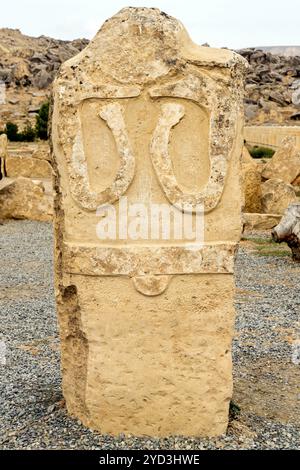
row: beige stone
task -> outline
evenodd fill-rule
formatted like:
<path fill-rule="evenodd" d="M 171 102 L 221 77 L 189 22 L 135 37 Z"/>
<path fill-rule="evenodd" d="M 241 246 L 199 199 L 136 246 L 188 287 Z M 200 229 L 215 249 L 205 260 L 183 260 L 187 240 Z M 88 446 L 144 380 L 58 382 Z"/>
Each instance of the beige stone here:
<path fill-rule="evenodd" d="M 49 142 L 40 142 L 35 148 L 32 154 L 32 157 L 37 159 L 51 161 L 51 157 L 50 150 L 48 143 Z"/>
<path fill-rule="evenodd" d="M 1 134 L 0 137 L 0 157 L 5 157 L 7 154 L 7 148 L 8 142 L 7 135 L 5 134 Z"/>
<path fill-rule="evenodd" d="M 52 195 L 50 195 L 45 192 L 45 188 L 42 182 L 35 182 L 27 178 L 20 177 L 16 179 L 5 178 L 0 181 L 0 219 L 14 218 L 17 219 L 26 219 L 42 221 L 48 221 L 52 220 L 53 214 L 53 200 Z"/>
<path fill-rule="evenodd" d="M 286 209 L 291 202 L 297 201 L 296 193 L 292 185 L 287 184 L 283 181 L 279 179 L 270 179 L 262 184 L 262 209 L 263 213 L 278 214 L 283 214 Z"/>
<path fill-rule="evenodd" d="M 266 231 L 264 230 L 269 230 L 276 226 L 281 219 L 281 215 L 275 214 L 248 213 L 243 213 L 243 225 L 244 231 L 259 230 Z"/>
<path fill-rule="evenodd" d="M 0 137 L 0 181 L 5 175 L 5 161 L 7 157 L 8 149 L 7 151 L 8 143 L 7 134 L 1 134 Z"/>
<path fill-rule="evenodd" d="M 244 60 L 234 52 L 198 46 L 192 43 L 181 23 L 156 9 L 126 8 L 106 22 L 85 50 L 63 65 L 54 83 L 54 103 L 52 127 L 53 158 L 56 174 L 56 289 L 62 353 L 63 391 L 69 412 L 88 426 L 107 433 L 161 436 L 173 434 L 190 435 L 217 435 L 226 431 L 232 386 L 231 345 L 234 321 L 234 255 L 241 232 L 240 158 L 242 146 Z M 127 196 L 128 204 L 138 203 L 149 209 L 155 204 L 163 204 L 177 214 L 182 214 L 182 204 L 187 204 L 194 223 L 199 203 L 205 211 L 204 243 L 172 236 L 143 239 L 109 235 L 107 240 L 97 238 L 98 212 L 110 204 L 123 222 L 122 196 Z"/>
<path fill-rule="evenodd" d="M 50 179 L 52 175 L 52 170 L 51 166 L 47 160 L 42 160 L 38 158 L 34 158 L 30 156 L 21 156 L 16 155 L 12 156 L 8 156 L 6 159 L 6 175 L 13 178 L 21 176 L 29 178 L 41 178 Z"/>
<path fill-rule="evenodd" d="M 283 139 L 281 146 L 275 153 L 272 158 L 265 166 L 262 173 L 263 178 L 268 179 L 280 179 L 287 183 L 292 183 L 297 177 L 300 173 L 300 149 L 296 149 L 296 141 L 295 137 L 287 137 Z"/>
<path fill-rule="evenodd" d="M 243 183 L 244 203 L 244 212 L 248 212 L 259 213 L 261 210 L 261 198 L 262 194 L 261 189 L 261 174 L 262 168 L 260 164 L 256 163 L 249 153 L 246 147 L 244 145 L 242 156 L 242 179 Z"/>

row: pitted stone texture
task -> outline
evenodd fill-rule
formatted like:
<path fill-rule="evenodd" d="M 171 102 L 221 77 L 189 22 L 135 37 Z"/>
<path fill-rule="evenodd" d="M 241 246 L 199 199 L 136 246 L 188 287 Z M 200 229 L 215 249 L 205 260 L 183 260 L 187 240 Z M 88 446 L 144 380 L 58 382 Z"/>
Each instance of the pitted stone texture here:
<path fill-rule="evenodd" d="M 20 176 L 30 178 L 41 178 L 50 179 L 52 176 L 52 170 L 51 166 L 47 160 L 43 160 L 36 158 L 28 156 L 7 156 L 5 165 L 6 169 L 6 176 L 12 178 Z"/>
<path fill-rule="evenodd" d="M 71 244 L 65 244 L 64 249 L 65 256 L 64 261 L 64 270 L 69 273 L 73 273 L 89 275 L 112 275 L 141 276 L 150 273 L 153 275 L 163 275 L 205 273 L 227 273 L 232 274 L 234 267 L 234 258 L 237 245 L 234 243 L 216 243 L 212 244 L 206 244 L 202 247 L 192 246 L 160 246 L 155 247 L 143 246 L 129 246 L 111 247 L 87 246 L 83 246 Z"/>
<path fill-rule="evenodd" d="M 275 214 L 248 213 L 243 213 L 243 225 L 244 231 L 260 230 L 264 231 L 265 230 L 269 230 L 276 226 L 281 219 L 281 215 Z"/>
<path fill-rule="evenodd" d="M 287 184 L 283 181 L 279 179 L 268 179 L 262 186 L 262 208 L 264 213 L 271 214 L 283 214 L 291 202 L 297 202 L 297 197 L 294 189 L 292 185 Z"/>
<path fill-rule="evenodd" d="M 245 61 L 232 51 L 201 47 L 193 44 L 181 23 L 156 9 L 126 8 L 105 23 L 86 49 L 63 65 L 55 81 L 52 132 L 54 166 L 56 170 L 56 257 L 57 301 L 62 341 L 63 389 L 69 411 L 89 426 L 104 432 L 161 435 L 175 434 L 192 435 L 216 435 L 226 431 L 232 386 L 230 349 L 233 331 L 234 255 L 241 231 L 240 161 L 243 123 L 242 88 Z M 141 240 L 114 238 L 98 240 L 96 229 L 99 218 L 95 212 L 98 205 L 113 204 L 118 218 L 121 211 L 120 196 L 126 196 L 128 204 L 143 203 L 149 208 L 154 204 L 164 204 L 180 213 L 183 204 L 188 203 L 193 221 L 197 204 L 203 204 L 205 212 L 204 241 L 200 244 L 193 240 L 165 239 L 160 233 L 157 239 Z"/>
<path fill-rule="evenodd" d="M 234 319 L 233 300 L 234 288 L 232 275 L 204 275 L 174 276 L 166 292 L 159 297 L 159 305 L 156 297 L 145 297 L 135 290 L 130 280 L 122 277 L 117 280 L 113 277 L 71 276 L 70 282 L 76 284 L 77 294 L 72 304 L 80 306 L 80 324 L 75 332 L 75 313 L 69 314 L 70 301 L 61 318 L 62 346 L 65 357 L 63 368 L 64 378 L 64 392 L 69 412 L 83 421 L 85 425 L 113 434 L 124 433 L 158 436 L 181 434 L 192 436 L 221 434 L 226 430 L 228 401 L 232 394 L 231 369 L 231 339 Z M 71 327 L 74 336 L 69 335 Z"/>
<path fill-rule="evenodd" d="M 263 170 L 262 174 L 263 178 L 268 179 L 280 179 L 289 184 L 296 180 L 297 176 L 300 175 L 300 149 L 296 147 L 296 138 L 288 136 L 282 142 L 281 146 L 275 153 L 270 161 L 266 165 Z"/>
<path fill-rule="evenodd" d="M 42 182 L 35 182 L 28 178 L 20 177 L 15 179 L 5 178 L 0 182 L 0 219 L 14 218 L 15 219 L 27 219 L 41 221 L 50 221 L 53 217 L 53 206 L 52 197 L 45 193 L 45 188 Z"/>

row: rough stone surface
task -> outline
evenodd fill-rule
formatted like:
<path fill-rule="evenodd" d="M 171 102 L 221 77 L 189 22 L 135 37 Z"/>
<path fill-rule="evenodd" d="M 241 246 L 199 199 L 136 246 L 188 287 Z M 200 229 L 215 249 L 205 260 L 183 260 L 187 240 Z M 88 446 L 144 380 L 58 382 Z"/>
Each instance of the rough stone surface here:
<path fill-rule="evenodd" d="M 50 179 L 52 175 L 52 169 L 50 165 L 47 160 L 42 160 L 38 158 L 34 158 L 29 156 L 8 156 L 6 159 L 6 176 L 12 178 L 21 176 L 29 178 L 41 178 Z"/>
<path fill-rule="evenodd" d="M 241 232 L 241 197 L 239 169 L 242 140 L 242 85 L 245 63 L 241 57 L 230 51 L 197 46 L 192 43 L 181 23 L 156 9 L 126 8 L 105 23 L 86 49 L 63 65 L 54 83 L 54 104 L 52 128 L 53 153 L 56 169 L 56 286 L 62 350 L 63 390 L 69 412 L 90 427 L 114 434 L 156 435 L 219 435 L 227 429 L 229 399 L 232 393 L 231 350 L 234 316 L 233 300 L 234 290 L 233 268 L 234 254 Z M 112 204 L 119 211 L 119 198 L 126 194 L 129 203 L 145 203 L 149 208 L 152 203 L 173 204 L 179 211 L 182 203 L 189 203 L 193 219 L 197 204 L 202 203 L 206 212 L 204 246 L 185 240 L 163 239 L 143 241 L 117 238 L 101 241 L 96 236 L 97 217 L 95 211 L 99 205 Z"/>
<path fill-rule="evenodd" d="M 40 221 L 47 221 L 52 220 L 53 212 L 52 197 L 46 194 L 44 186 L 42 182 L 34 182 L 28 178 L 20 177 L 15 179 L 5 178 L 0 182 L 0 219 L 14 218 L 17 219 L 28 219 Z"/>
<path fill-rule="evenodd" d="M 292 123 L 299 110 L 299 84 L 300 56 L 287 57 L 282 54 L 275 55 L 266 50 L 258 50 L 254 48 L 243 49 L 238 51 L 241 55 L 247 59 L 249 63 L 249 67 L 246 79 L 245 92 L 245 113 L 247 121 L 252 124 L 275 123 Z"/>
<path fill-rule="evenodd" d="M 0 51 L 1 55 L 0 72 L 0 81 L 5 84 L 5 102 L 1 103 L 0 112 L 0 130 L 4 129 L 5 124 L 10 120 L 18 125 L 20 130 L 24 129 L 29 121 L 34 126 L 36 114 L 42 104 L 50 99 L 52 82 L 57 71 L 62 63 L 79 52 L 88 44 L 88 40 L 84 39 L 80 39 L 72 41 L 66 41 L 50 38 L 43 35 L 38 37 L 32 37 L 22 34 L 19 30 L 7 28 L 0 28 Z"/>
<path fill-rule="evenodd" d="M 287 208 L 290 203 L 297 201 L 297 197 L 294 189 L 292 185 L 287 184 L 283 181 L 279 179 L 270 179 L 262 184 L 262 209 L 263 213 L 268 214 L 280 214 L 282 215 Z"/>
<path fill-rule="evenodd" d="M 261 212 L 261 198 L 262 194 L 261 187 L 261 173 L 262 169 L 261 165 L 256 162 L 251 156 L 248 151 L 246 147 L 244 146 L 242 154 L 242 178 L 243 182 L 244 204 L 244 212 L 250 212 L 257 213 Z"/>
<path fill-rule="evenodd" d="M 243 225 L 244 231 L 247 230 L 251 231 L 256 230 L 262 231 L 269 230 L 276 226 L 280 220 L 281 216 L 277 214 L 269 214 L 253 213 L 249 213 L 243 212 Z"/>
<path fill-rule="evenodd" d="M 296 139 L 293 137 L 286 137 L 282 142 L 281 146 L 275 153 L 272 158 L 265 166 L 262 173 L 262 177 L 266 179 L 280 179 L 287 183 L 292 183 L 297 177 L 300 173 L 300 149 L 296 147 Z"/>

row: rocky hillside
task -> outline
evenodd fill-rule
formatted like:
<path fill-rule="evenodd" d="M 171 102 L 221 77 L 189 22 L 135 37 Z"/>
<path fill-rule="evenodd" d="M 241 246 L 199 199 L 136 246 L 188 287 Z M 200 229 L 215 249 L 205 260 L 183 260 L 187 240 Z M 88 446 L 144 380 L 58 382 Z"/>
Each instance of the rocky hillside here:
<path fill-rule="evenodd" d="M 88 40 L 82 39 L 71 41 L 57 40 L 43 36 L 35 38 L 24 35 L 18 30 L 3 28 L 0 32 L 0 131 L 8 120 L 18 123 L 20 130 L 25 126 L 27 121 L 34 123 L 36 114 L 41 104 L 49 98 L 51 83 L 60 64 L 80 51 L 88 44 Z M 273 123 L 300 124 L 300 98 L 300 56 L 280 56 L 270 52 L 256 49 L 244 49 L 239 51 L 250 63 L 246 84 L 245 114 L 247 123 Z"/>
<path fill-rule="evenodd" d="M 295 125 L 300 118 L 300 56 L 281 56 L 268 52 L 252 48 L 237 51 L 249 61 L 249 68 L 246 80 L 245 91 L 246 89 L 245 104 L 246 123 L 282 123 Z"/>
<path fill-rule="evenodd" d="M 81 39 L 70 41 L 65 41 L 53 39 L 43 36 L 35 38 L 24 35 L 18 30 L 3 28 L 0 32 L 0 127 L 1 130 L 6 122 L 10 120 L 19 124 L 21 128 L 25 125 L 27 120 L 34 122 L 34 117 L 41 104 L 48 99 L 50 91 L 50 86 L 57 71 L 61 63 L 73 56 L 83 49 L 87 44 L 89 40 Z M 5 96 L 3 97 L 4 89 L 5 87 Z"/>
<path fill-rule="evenodd" d="M 269 52 L 276 55 L 289 56 L 300 56 L 300 46 L 268 46 L 264 47 L 259 47 L 258 49 L 262 50 L 265 52 Z"/>

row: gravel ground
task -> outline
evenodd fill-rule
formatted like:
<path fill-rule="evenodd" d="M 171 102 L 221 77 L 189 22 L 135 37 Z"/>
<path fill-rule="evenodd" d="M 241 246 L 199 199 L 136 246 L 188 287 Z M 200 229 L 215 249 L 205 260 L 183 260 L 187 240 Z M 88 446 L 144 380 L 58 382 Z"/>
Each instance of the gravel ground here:
<path fill-rule="evenodd" d="M 210 439 L 189 439 L 178 436 L 164 439 L 125 437 L 121 435 L 116 438 L 91 431 L 67 415 L 61 391 L 61 381 L 59 363 L 59 344 L 55 314 L 52 271 L 52 224 L 27 221 L 8 221 L 0 225 L 0 283 L 1 287 L 0 296 L 1 321 L 0 328 L 0 362 L 3 357 L 3 344 L 6 344 L 6 364 L 0 365 L 1 374 L 0 393 L 0 448 L 5 449 L 217 449 L 300 449 L 300 368 L 297 356 L 296 342 L 299 337 L 299 323 L 300 301 L 299 297 L 300 265 L 293 262 L 285 250 L 281 252 L 266 244 L 272 250 L 266 254 L 261 249 L 265 242 L 261 235 L 254 234 L 242 242 L 237 261 L 237 308 L 236 335 L 233 346 L 235 392 L 230 424 L 226 436 Z"/>

